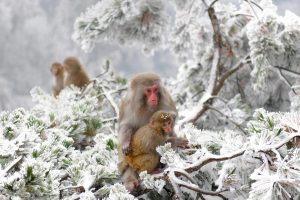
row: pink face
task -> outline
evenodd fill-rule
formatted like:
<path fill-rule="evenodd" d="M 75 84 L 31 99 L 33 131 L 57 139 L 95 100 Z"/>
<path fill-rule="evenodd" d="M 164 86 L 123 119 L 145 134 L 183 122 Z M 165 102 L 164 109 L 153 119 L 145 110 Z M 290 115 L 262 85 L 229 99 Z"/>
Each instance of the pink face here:
<path fill-rule="evenodd" d="M 144 93 L 146 96 L 147 105 L 153 107 L 157 106 L 158 104 L 158 85 L 151 85 L 153 86 L 149 86 L 144 89 Z"/>
<path fill-rule="evenodd" d="M 172 121 L 166 121 L 168 122 L 164 122 L 162 126 L 162 128 L 165 134 L 170 134 L 172 131 Z"/>

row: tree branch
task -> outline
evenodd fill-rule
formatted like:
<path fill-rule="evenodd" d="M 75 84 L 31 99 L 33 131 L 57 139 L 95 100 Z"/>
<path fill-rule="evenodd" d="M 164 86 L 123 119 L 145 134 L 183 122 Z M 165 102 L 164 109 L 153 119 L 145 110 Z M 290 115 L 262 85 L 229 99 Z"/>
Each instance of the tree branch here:
<path fill-rule="evenodd" d="M 245 149 L 238 150 L 234 152 L 222 155 L 210 155 L 201 159 L 197 162 L 186 167 L 182 169 L 176 169 L 169 168 L 163 172 L 159 174 L 153 175 L 155 180 L 160 179 L 170 182 L 173 187 L 175 192 L 177 196 L 180 200 L 184 199 L 184 198 L 181 192 L 180 187 L 185 187 L 189 189 L 200 193 L 204 195 L 217 196 L 223 199 L 227 198 L 219 193 L 223 192 L 227 190 L 222 190 L 217 192 L 204 190 L 199 187 L 194 180 L 189 174 L 199 170 L 204 166 L 212 162 L 223 161 L 238 157 L 244 154 L 247 148 L 243 148 Z M 294 133 L 289 136 L 279 143 L 275 144 L 267 145 L 263 148 L 255 150 L 257 152 L 266 153 L 280 148 L 287 143 L 296 137 L 300 137 L 300 133 Z M 185 181 L 178 178 L 178 176 L 183 176 L 187 178 L 191 183 Z"/>
<path fill-rule="evenodd" d="M 257 19 L 258 21 L 259 19 L 259 18 L 252 5 L 253 2 L 250 3 L 249 0 L 245 0 L 249 5 L 253 13 Z"/>
<path fill-rule="evenodd" d="M 189 173 L 199 170 L 205 165 L 212 162 L 219 161 L 223 161 L 227 160 L 243 155 L 246 150 L 247 149 L 242 149 L 235 152 L 223 155 L 212 155 L 208 157 L 200 159 L 199 161 L 183 169 Z M 300 133 L 295 133 L 286 138 L 281 142 L 277 144 L 271 145 L 267 145 L 263 148 L 256 151 L 260 152 L 264 152 L 265 153 L 272 150 L 273 149 L 278 149 L 287 143 L 291 140 L 296 137 L 300 137 Z"/>
<path fill-rule="evenodd" d="M 116 117 L 119 118 L 119 110 L 118 106 L 117 106 L 109 92 L 101 85 L 101 87 L 103 91 L 103 93 L 106 97 L 114 109 L 115 113 L 116 113 Z"/>
<path fill-rule="evenodd" d="M 214 52 L 209 82 L 206 92 L 202 97 L 199 103 L 198 110 L 194 115 L 190 117 L 186 117 L 186 118 L 182 120 L 182 124 L 188 122 L 194 124 L 209 108 L 209 107 L 213 102 L 211 98 L 208 98 L 208 96 L 217 96 L 221 89 L 224 85 L 224 83 L 228 78 L 242 67 L 244 66 L 244 62 L 249 58 L 249 53 L 242 59 L 231 69 L 226 72 L 218 79 L 219 74 L 221 66 L 220 62 L 221 60 L 222 38 L 219 22 L 214 9 L 212 6 L 217 1 L 213 1 L 213 4 L 209 6 L 206 4 L 205 0 L 202 0 L 203 4 L 208 8 L 208 13 L 211 23 L 213 31 L 213 36 Z"/>
<path fill-rule="evenodd" d="M 229 116 L 228 116 L 219 110 L 215 108 L 210 106 L 209 109 L 213 110 L 217 112 L 223 116 L 230 122 L 236 126 L 237 128 L 241 130 L 241 132 L 243 132 L 246 136 L 247 134 L 247 133 L 240 125 L 229 118 Z"/>
<path fill-rule="evenodd" d="M 300 72 L 295 71 L 287 68 L 278 66 L 273 66 L 276 68 L 281 70 L 286 71 L 290 73 L 295 75 L 300 76 Z"/>
<path fill-rule="evenodd" d="M 281 77 L 283 78 L 285 83 L 290 87 L 294 94 L 297 94 L 294 88 L 293 88 L 291 83 L 290 82 L 282 72 L 282 69 L 279 69 L 277 68 Z"/>
<path fill-rule="evenodd" d="M 17 158 L 10 164 L 5 168 L 3 172 L 5 173 L 3 174 L 4 176 L 16 165 L 23 159 L 23 156 L 20 156 Z"/>
<path fill-rule="evenodd" d="M 184 181 L 179 179 L 176 175 L 177 170 L 174 170 L 170 172 L 170 175 L 175 183 L 179 186 L 185 187 L 189 189 L 200 193 L 206 195 L 213 196 L 217 196 L 223 199 L 228 199 L 219 193 L 224 192 L 224 190 L 222 191 L 216 192 L 204 190 L 202 189 L 197 185 L 193 183 L 188 183 Z M 185 174 L 187 174 L 186 172 Z"/>

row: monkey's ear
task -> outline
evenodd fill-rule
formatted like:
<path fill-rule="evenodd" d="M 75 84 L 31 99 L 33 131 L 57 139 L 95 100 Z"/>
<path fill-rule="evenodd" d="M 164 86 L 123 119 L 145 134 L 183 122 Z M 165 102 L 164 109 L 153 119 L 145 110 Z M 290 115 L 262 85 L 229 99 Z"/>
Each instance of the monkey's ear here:
<path fill-rule="evenodd" d="M 175 112 L 171 111 L 170 112 L 170 113 L 174 121 L 176 121 L 177 115 Z"/>

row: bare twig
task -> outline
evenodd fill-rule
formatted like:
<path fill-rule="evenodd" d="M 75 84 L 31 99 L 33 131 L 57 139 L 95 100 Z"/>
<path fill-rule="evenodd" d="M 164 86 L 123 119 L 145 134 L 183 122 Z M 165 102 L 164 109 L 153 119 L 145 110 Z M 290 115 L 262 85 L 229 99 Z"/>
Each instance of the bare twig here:
<path fill-rule="evenodd" d="M 9 165 L 4 169 L 4 175 L 6 175 L 6 173 L 7 173 L 23 159 L 23 156 L 20 156 L 17 158 Z"/>
<path fill-rule="evenodd" d="M 240 149 L 242 150 L 238 150 L 235 152 L 223 155 L 211 155 L 208 157 L 200 159 L 199 161 L 185 168 L 184 170 L 190 173 L 196 171 L 200 169 L 207 164 L 212 162 L 229 160 L 230 159 L 243 155 L 246 150 L 247 149 Z M 296 137 L 300 137 L 300 133 L 294 133 L 280 142 L 280 143 L 272 145 L 267 145 L 263 148 L 258 150 L 258 152 L 263 152 L 265 153 L 270 151 L 273 149 L 278 149 L 287 143 L 291 140 Z"/>
<path fill-rule="evenodd" d="M 299 76 L 300 76 L 300 72 L 295 71 L 287 68 L 278 66 L 273 66 L 276 68 L 281 70 L 286 71 L 294 75 Z"/>
<path fill-rule="evenodd" d="M 241 133 L 242 131 L 245 135 L 249 134 L 240 126 L 242 125 L 240 125 L 234 121 L 230 119 L 230 117 L 219 110 L 215 108 L 210 106 L 209 109 L 210 109 L 217 112 L 226 118 L 226 120 L 227 120 L 233 124 L 239 129 L 241 130 Z"/>
<path fill-rule="evenodd" d="M 235 66 L 223 74 L 218 82 L 218 84 L 216 88 L 215 89 L 214 93 L 217 93 L 215 94 L 213 95 L 217 95 L 220 91 L 223 86 L 225 81 L 233 74 L 237 71 L 244 66 L 245 61 L 250 58 L 250 53 L 247 54 L 247 55 L 236 63 Z"/>
<path fill-rule="evenodd" d="M 251 0 L 250 2 L 262 11 L 263 11 L 263 9 L 260 5 L 255 2 Z"/>
<path fill-rule="evenodd" d="M 83 186 L 67 186 L 69 187 L 65 187 L 58 190 L 62 191 L 65 190 L 73 189 L 77 191 L 77 190 L 82 192 L 86 191 L 85 190 Z"/>
<path fill-rule="evenodd" d="M 290 87 L 294 94 L 297 94 L 294 88 L 293 88 L 291 83 L 290 82 L 282 72 L 282 69 L 278 69 L 280 75 L 284 80 L 285 83 Z"/>
<path fill-rule="evenodd" d="M 202 189 L 197 185 L 192 183 L 188 183 L 182 180 L 178 179 L 174 172 L 176 172 L 177 171 L 173 171 L 169 173 L 171 173 L 171 176 L 175 183 L 180 186 L 185 187 L 189 189 L 200 193 L 205 195 L 216 196 L 220 197 L 221 198 L 226 200 L 228 198 L 226 198 L 222 195 L 220 193 L 225 191 L 222 191 L 216 192 L 204 190 Z"/>
<path fill-rule="evenodd" d="M 113 117 L 111 118 L 103 119 L 102 122 L 108 122 L 115 121 L 119 118 L 115 117 Z"/>
<path fill-rule="evenodd" d="M 245 0 L 249 5 L 253 13 L 257 19 L 258 21 L 259 19 L 259 18 L 252 5 L 252 2 L 249 2 L 249 0 Z"/>
<path fill-rule="evenodd" d="M 213 7 L 216 2 L 220 0 L 214 0 L 208 7 L 208 8 Z"/>
<path fill-rule="evenodd" d="M 106 87 L 101 86 L 102 89 L 104 94 L 114 109 L 114 110 L 116 114 L 117 119 L 119 116 L 119 110 L 118 106 L 117 106 L 109 92 L 104 88 Z"/>
<path fill-rule="evenodd" d="M 110 67 L 110 63 L 109 60 L 106 60 L 105 64 L 101 67 L 104 68 L 104 71 L 103 71 L 99 74 L 95 77 L 98 78 L 99 78 L 103 75 L 107 73 Z"/>

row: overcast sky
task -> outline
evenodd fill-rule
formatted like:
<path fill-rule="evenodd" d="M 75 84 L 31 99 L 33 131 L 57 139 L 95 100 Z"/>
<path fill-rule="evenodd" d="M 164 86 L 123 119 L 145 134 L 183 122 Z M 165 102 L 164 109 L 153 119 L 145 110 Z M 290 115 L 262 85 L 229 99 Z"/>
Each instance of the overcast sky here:
<path fill-rule="evenodd" d="M 1 26 L 0 37 L 0 102 L 0 110 L 13 109 L 20 106 L 30 107 L 31 101 L 28 93 L 33 86 L 41 86 L 45 91 L 50 92 L 51 84 L 52 81 L 49 70 L 50 65 L 55 61 L 61 62 L 66 57 L 72 55 L 78 56 L 86 68 L 91 77 L 95 76 L 100 72 L 99 67 L 106 59 L 110 59 L 115 70 L 122 75 L 129 77 L 138 72 L 150 71 L 158 73 L 164 77 L 175 76 L 179 65 L 169 51 L 163 50 L 156 52 L 151 56 L 145 56 L 139 47 L 125 47 L 104 43 L 98 44 L 94 51 L 89 54 L 82 52 L 79 46 L 71 40 L 71 35 L 73 31 L 73 23 L 82 11 L 83 13 L 88 6 L 95 4 L 99 0 L 29 0 L 25 1 L 13 0 L 0 0 L 0 22 Z M 286 8 L 300 15 L 300 4 L 298 0 L 277 0 L 273 1 L 278 5 L 279 13 L 283 14 Z"/>

